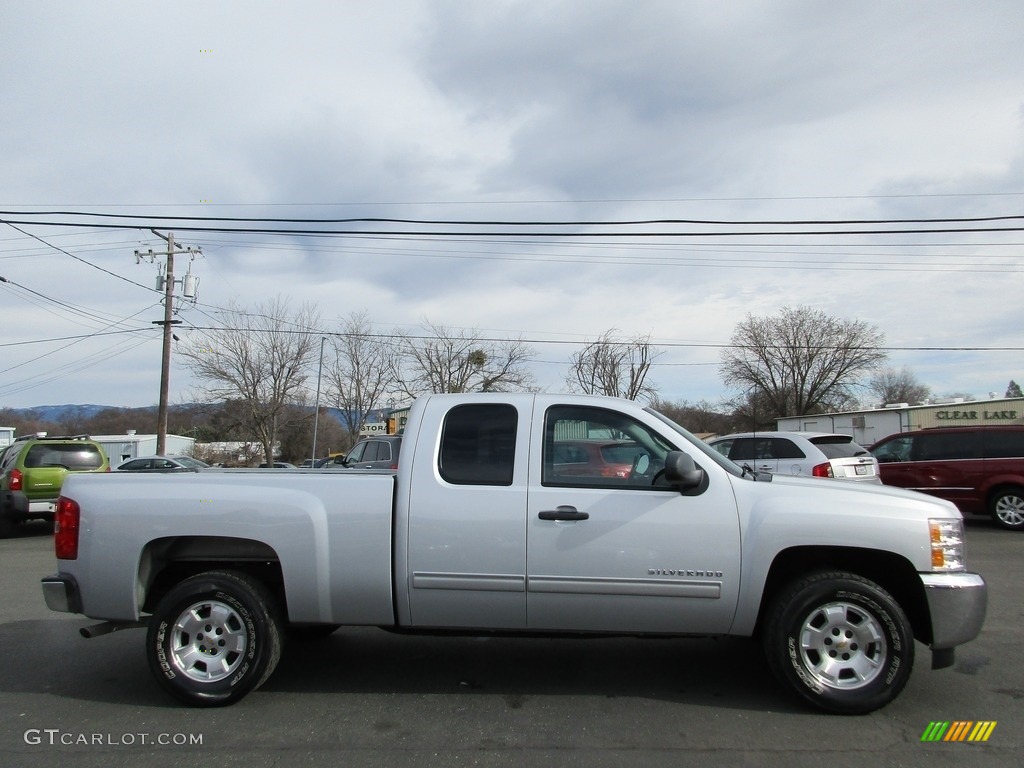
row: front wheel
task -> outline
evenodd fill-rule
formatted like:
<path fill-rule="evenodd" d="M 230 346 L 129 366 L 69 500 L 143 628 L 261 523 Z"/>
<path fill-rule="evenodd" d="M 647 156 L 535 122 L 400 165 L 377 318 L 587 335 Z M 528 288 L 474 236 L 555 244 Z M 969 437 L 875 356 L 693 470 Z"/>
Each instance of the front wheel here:
<path fill-rule="evenodd" d="M 1010 530 L 1024 530 L 1024 490 L 1017 488 L 1005 488 L 996 492 L 990 503 L 990 509 L 994 518 L 999 525 Z"/>
<path fill-rule="evenodd" d="M 908 619 L 893 597 L 873 582 L 853 574 L 839 572 L 814 574 L 797 581 L 782 591 L 771 606 L 764 634 L 764 645 L 769 664 L 775 674 L 805 700 L 823 710 L 845 714 L 864 714 L 885 706 L 901 692 L 911 673 L 914 653 L 914 639 Z"/>
<path fill-rule="evenodd" d="M 225 572 L 207 572 L 186 579 L 169 591 L 159 603 L 151 619 L 147 634 L 147 657 L 151 671 L 164 689 L 177 698 L 193 706 L 221 706 L 234 703 L 265 682 L 277 665 L 281 651 L 281 642 L 273 598 L 261 583 L 243 573 Z"/>

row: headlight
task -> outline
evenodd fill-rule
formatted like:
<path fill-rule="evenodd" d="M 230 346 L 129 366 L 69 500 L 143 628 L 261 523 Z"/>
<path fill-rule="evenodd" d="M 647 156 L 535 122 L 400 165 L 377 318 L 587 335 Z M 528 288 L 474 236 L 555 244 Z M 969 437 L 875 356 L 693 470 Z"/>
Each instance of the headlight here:
<path fill-rule="evenodd" d="M 931 562 L 933 571 L 961 571 L 965 569 L 965 543 L 963 523 L 961 519 L 929 519 L 931 547 Z"/>

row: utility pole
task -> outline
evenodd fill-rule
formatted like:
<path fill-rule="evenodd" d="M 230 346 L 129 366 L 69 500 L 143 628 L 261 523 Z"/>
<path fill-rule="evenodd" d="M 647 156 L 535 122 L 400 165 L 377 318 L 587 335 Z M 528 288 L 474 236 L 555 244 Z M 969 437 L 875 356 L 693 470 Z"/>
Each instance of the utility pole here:
<path fill-rule="evenodd" d="M 162 321 L 151 321 L 156 325 L 163 325 L 162 340 L 162 352 L 160 390 L 157 421 L 157 439 L 156 454 L 161 455 L 166 454 L 166 441 L 167 435 L 171 344 L 173 336 L 172 326 L 183 322 L 173 318 L 173 305 L 175 284 L 174 267 L 175 246 L 173 232 L 166 236 L 155 230 L 150 231 L 167 242 L 165 275 L 158 277 L 158 291 L 162 288 L 164 295 L 164 317 Z M 185 297 L 194 299 L 196 283 L 192 276 L 191 269 L 185 279 L 181 281 Z M 188 248 L 187 252 L 192 254 L 201 253 L 201 249 Z M 135 251 L 138 260 L 146 255 Z M 148 254 L 151 258 L 154 252 L 150 250 Z"/>
<path fill-rule="evenodd" d="M 316 393 L 313 437 L 312 454 L 312 466 L 315 466 L 317 457 L 317 439 L 319 415 L 319 409 L 322 373 L 324 348 L 326 337 L 321 337 L 320 351 Z"/>
<path fill-rule="evenodd" d="M 173 315 L 174 278 L 173 273 L 174 245 L 174 237 L 172 232 L 166 238 L 167 246 L 164 308 L 161 374 L 157 426 L 157 444 L 156 451 L 158 455 L 164 455 L 166 451 L 166 443 L 168 416 L 169 382 L 172 333 Z"/>

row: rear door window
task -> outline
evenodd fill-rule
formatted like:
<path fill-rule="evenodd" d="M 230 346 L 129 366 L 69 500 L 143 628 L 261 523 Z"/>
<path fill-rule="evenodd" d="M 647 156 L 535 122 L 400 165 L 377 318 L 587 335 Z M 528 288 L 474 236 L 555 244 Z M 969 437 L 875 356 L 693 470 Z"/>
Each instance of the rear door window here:
<path fill-rule="evenodd" d="M 983 453 L 985 458 L 1024 458 L 1024 431 L 1012 431 L 994 430 L 984 434 L 983 445 Z"/>
<path fill-rule="evenodd" d="M 932 433 L 922 432 L 915 435 L 913 461 L 929 461 L 972 459 L 981 458 L 979 434 L 975 432 L 949 433 Z"/>
<path fill-rule="evenodd" d="M 439 471 L 442 478 L 451 484 L 508 486 L 512 485 L 518 415 L 514 406 L 506 404 L 467 404 L 453 407 L 447 414 L 443 423 L 439 459 Z"/>
<path fill-rule="evenodd" d="M 758 455 L 758 441 L 754 438 L 738 438 L 733 441 L 732 446 L 729 452 L 729 458 L 734 461 L 753 460 L 760 457 Z"/>
<path fill-rule="evenodd" d="M 784 438 L 772 438 L 770 442 L 770 449 L 771 455 L 763 458 L 786 459 L 802 459 L 806 458 L 804 452 L 791 440 Z"/>

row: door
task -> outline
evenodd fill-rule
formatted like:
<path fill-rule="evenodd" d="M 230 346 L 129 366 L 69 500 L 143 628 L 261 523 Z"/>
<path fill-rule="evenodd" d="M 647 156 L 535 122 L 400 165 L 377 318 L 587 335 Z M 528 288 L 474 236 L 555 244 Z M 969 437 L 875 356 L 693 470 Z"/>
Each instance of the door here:
<path fill-rule="evenodd" d="M 415 489 L 415 498 L 398 498 L 399 507 L 416 504 L 409 518 L 407 547 L 401 543 L 404 532 L 397 532 L 399 552 L 407 555 L 408 621 L 416 627 L 522 629 L 526 627 L 526 513 L 528 478 L 528 456 L 532 398 L 519 397 L 521 409 L 506 401 L 453 405 L 443 397 L 430 400 L 422 417 L 421 432 L 441 435 L 432 457 L 430 445 L 418 444 L 409 487 Z"/>
<path fill-rule="evenodd" d="M 729 454 L 730 459 L 741 466 L 746 466 L 757 472 L 776 473 L 779 468 L 779 461 L 773 452 L 773 440 L 766 436 L 754 436 L 756 437 L 737 438 L 734 442 Z"/>
<path fill-rule="evenodd" d="M 883 483 L 926 493 L 957 503 L 970 502 L 974 486 L 973 474 L 984 467 L 978 435 L 973 431 L 955 432 L 936 432 L 920 431 L 890 440 L 875 450 L 880 466 Z"/>
<path fill-rule="evenodd" d="M 713 471 L 704 486 L 684 494 L 663 485 L 660 472 L 669 451 L 678 448 L 657 430 L 617 411 L 578 405 L 554 405 L 545 412 L 543 434 L 534 435 L 531 471 L 528 520 L 527 595 L 528 628 L 539 630 L 698 633 L 726 632 L 732 623 L 740 579 L 738 519 L 731 486 L 722 474 Z M 581 472 L 574 475 L 556 461 L 563 442 L 598 439 L 625 441 L 640 447 L 627 477 Z M 694 459 L 708 470 L 712 461 L 692 448 Z"/>

